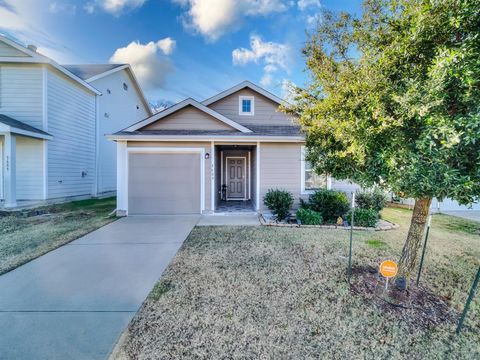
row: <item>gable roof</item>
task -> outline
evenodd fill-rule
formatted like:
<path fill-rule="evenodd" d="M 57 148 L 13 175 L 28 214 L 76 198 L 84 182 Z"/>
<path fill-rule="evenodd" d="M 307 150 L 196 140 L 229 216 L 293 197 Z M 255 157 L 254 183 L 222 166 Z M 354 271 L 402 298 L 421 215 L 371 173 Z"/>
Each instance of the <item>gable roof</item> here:
<path fill-rule="evenodd" d="M 243 133 L 249 133 L 253 131 L 224 116 L 200 103 L 194 99 L 188 98 L 164 110 L 136 123 L 122 131 L 130 132 L 135 131 L 153 123 L 188 106 L 192 106 L 205 113 L 228 125 L 237 130 Z"/>
<path fill-rule="evenodd" d="M 280 98 L 257 85 L 251 82 L 246 80 L 218 94 L 203 101 L 202 102 L 203 105 L 208 106 L 213 103 L 226 97 L 236 92 L 245 88 L 248 88 L 262 95 L 276 103 L 280 105 L 284 101 Z"/>
<path fill-rule="evenodd" d="M 22 52 L 28 56 L 20 57 L 0 57 L 0 62 L 28 63 L 34 63 L 46 64 L 51 66 L 73 80 L 97 95 L 101 95 L 101 92 L 79 77 L 60 65 L 50 58 L 28 48 L 23 46 L 8 38 L 6 36 L 0 35 L 0 41 L 5 43 L 10 46 Z"/>
<path fill-rule="evenodd" d="M 0 114 L 0 125 L 2 124 L 5 126 L 0 126 L 4 128 L 2 130 L 32 137 L 44 139 L 51 139 L 52 137 L 51 135 L 44 131 L 36 128 L 32 126 L 17 120 L 3 114 Z"/>
<path fill-rule="evenodd" d="M 152 110 L 140 85 L 130 65 L 128 64 L 73 64 L 69 65 L 63 65 L 66 69 L 73 73 L 87 82 L 90 83 L 97 80 L 122 70 L 126 70 L 130 77 L 136 89 L 143 104 L 149 115 L 152 115 Z"/>
<path fill-rule="evenodd" d="M 92 80 L 89 79 L 105 73 L 120 67 L 125 68 L 128 64 L 70 64 L 66 65 L 61 65 L 71 72 L 80 78 L 88 82 Z"/>

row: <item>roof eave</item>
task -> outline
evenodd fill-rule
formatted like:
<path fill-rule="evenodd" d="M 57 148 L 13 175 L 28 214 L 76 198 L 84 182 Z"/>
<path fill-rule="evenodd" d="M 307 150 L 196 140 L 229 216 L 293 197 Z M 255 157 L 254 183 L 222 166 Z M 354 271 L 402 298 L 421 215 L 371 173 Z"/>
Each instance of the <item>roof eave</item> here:
<path fill-rule="evenodd" d="M 113 134 L 105 136 L 108 140 L 117 141 L 127 141 L 131 140 L 136 141 L 174 141 L 183 140 L 206 141 L 229 141 L 252 142 L 260 141 L 267 142 L 305 142 L 305 138 L 302 136 L 263 136 L 227 135 L 229 136 L 221 135 L 149 135 L 133 134 L 129 135 L 125 134 Z"/>

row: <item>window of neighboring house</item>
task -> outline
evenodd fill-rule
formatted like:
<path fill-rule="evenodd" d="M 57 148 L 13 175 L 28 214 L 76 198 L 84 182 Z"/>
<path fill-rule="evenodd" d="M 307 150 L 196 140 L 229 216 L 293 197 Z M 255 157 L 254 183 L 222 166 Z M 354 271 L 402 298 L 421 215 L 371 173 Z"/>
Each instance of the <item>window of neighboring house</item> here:
<path fill-rule="evenodd" d="M 320 175 L 314 172 L 313 167 L 312 169 L 311 163 L 305 160 L 305 149 L 306 148 L 302 147 L 301 171 L 302 171 L 301 178 L 302 176 L 302 193 L 311 193 L 319 189 L 324 188 L 328 188 L 328 183 L 326 175 Z"/>
<path fill-rule="evenodd" d="M 240 96 L 239 99 L 239 115 L 254 115 L 254 97 L 252 96 Z"/>

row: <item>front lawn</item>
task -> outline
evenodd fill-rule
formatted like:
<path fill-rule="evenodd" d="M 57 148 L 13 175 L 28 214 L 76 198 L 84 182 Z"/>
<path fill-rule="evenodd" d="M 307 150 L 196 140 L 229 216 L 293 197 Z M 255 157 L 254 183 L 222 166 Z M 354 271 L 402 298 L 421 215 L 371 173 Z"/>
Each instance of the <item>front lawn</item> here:
<path fill-rule="evenodd" d="M 454 336 L 455 320 L 440 320 L 438 324 L 430 326 L 399 317 L 398 313 L 351 292 L 345 280 L 348 231 L 305 228 L 251 227 L 196 227 L 130 325 L 118 353 L 118 358 L 151 359 L 196 358 L 212 359 L 227 358 L 302 359 L 306 358 L 445 359 L 480 359 L 480 295 L 473 302 L 462 336 Z M 423 283 L 450 302 L 454 314 L 461 310 L 479 263 L 480 255 L 480 224 L 437 214 L 433 221 Z M 401 225 L 400 229 L 386 232 L 355 232 L 354 261 L 356 266 L 376 266 L 387 258 L 398 259 L 405 236 L 411 211 L 402 209 L 384 209 L 383 217 Z"/>
<path fill-rule="evenodd" d="M 4 212 L 0 214 L 0 274 L 7 272 L 31 260 L 82 236 L 116 219 L 116 216 L 108 216 L 115 208 L 115 198 L 91 199 L 41 207 L 35 209 L 12 213 Z"/>

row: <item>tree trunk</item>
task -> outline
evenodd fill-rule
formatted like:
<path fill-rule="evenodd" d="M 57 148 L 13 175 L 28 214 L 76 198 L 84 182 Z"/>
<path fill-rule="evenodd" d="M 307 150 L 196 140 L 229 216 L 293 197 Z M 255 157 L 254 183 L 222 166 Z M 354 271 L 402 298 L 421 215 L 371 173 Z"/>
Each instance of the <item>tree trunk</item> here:
<path fill-rule="evenodd" d="M 403 248 L 401 257 L 399 263 L 399 272 L 398 276 L 406 281 L 408 279 L 415 268 L 418 252 L 421 247 L 424 234 L 426 221 L 428 216 L 432 198 L 421 198 L 415 200 L 415 203 L 410 226 L 407 238 Z"/>

